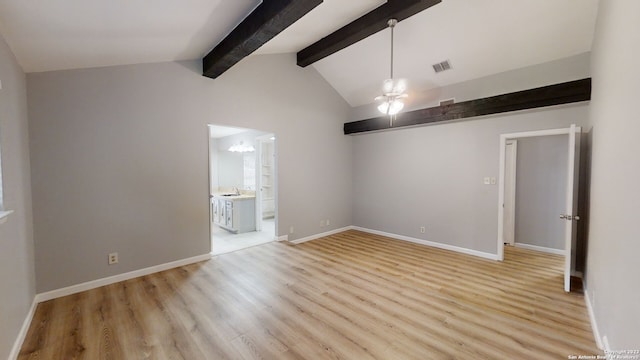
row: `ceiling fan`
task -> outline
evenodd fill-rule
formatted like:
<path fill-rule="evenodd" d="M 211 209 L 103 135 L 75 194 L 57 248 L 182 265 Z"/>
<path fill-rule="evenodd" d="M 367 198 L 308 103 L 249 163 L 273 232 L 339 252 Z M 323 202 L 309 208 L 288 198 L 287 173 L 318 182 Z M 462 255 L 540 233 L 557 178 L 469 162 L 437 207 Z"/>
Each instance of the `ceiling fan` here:
<path fill-rule="evenodd" d="M 390 73 L 390 78 L 384 81 L 383 86 L 383 94 L 375 98 L 375 101 L 380 102 L 377 109 L 382 113 L 390 116 L 390 126 L 392 126 L 394 117 L 404 108 L 404 104 L 401 100 L 409 96 L 405 93 L 407 87 L 405 79 L 394 79 L 394 54 L 393 50 L 394 46 L 394 28 L 398 23 L 397 19 L 392 18 L 387 23 L 391 30 L 391 50 Z"/>

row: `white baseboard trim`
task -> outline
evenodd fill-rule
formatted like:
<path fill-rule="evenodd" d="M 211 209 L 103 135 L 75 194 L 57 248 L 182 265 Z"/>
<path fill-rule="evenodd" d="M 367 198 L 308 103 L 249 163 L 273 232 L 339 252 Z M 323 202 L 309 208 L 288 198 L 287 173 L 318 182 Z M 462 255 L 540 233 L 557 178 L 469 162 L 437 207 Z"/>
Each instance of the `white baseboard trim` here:
<path fill-rule="evenodd" d="M 514 246 L 520 248 L 531 250 L 548 253 L 559 255 L 564 255 L 564 250 L 545 247 L 527 244 L 519 243 L 514 243 Z"/>
<path fill-rule="evenodd" d="M 584 295 L 585 301 L 588 312 L 593 333 L 596 343 L 597 347 L 601 350 L 606 350 L 599 332 L 593 307 L 592 306 L 589 294 L 591 293 L 585 288 Z"/>
<path fill-rule="evenodd" d="M 211 259 L 211 253 L 206 254 L 167 263 L 154 266 L 133 271 L 108 277 L 79 284 L 38 294 L 35 297 L 35 302 L 39 303 L 45 301 L 73 294 L 111 284 L 162 271 Z"/>
<path fill-rule="evenodd" d="M 294 240 L 291 240 L 290 243 L 297 244 L 299 244 L 317 239 L 335 234 L 353 229 L 353 227 L 351 226 L 341 228 L 322 233 L 313 235 L 298 239 Z"/>
<path fill-rule="evenodd" d="M 276 236 L 276 241 L 288 241 L 288 235 L 284 235 L 282 236 Z"/>
<path fill-rule="evenodd" d="M 12 348 L 8 358 L 9 360 L 13 360 L 17 359 L 18 355 L 26 337 L 27 333 L 33 318 L 37 305 L 37 303 L 34 296 L 34 299 L 24 321 Z"/>
<path fill-rule="evenodd" d="M 376 230 L 375 230 L 354 226 L 350 228 L 356 230 L 357 230 L 369 233 L 388 237 L 399 240 L 406 241 L 419 244 L 428 246 L 475 256 L 492 260 L 498 260 L 497 254 L 487 253 L 474 250 L 451 245 L 420 239 L 409 237 L 407 236 L 394 234 Z"/>

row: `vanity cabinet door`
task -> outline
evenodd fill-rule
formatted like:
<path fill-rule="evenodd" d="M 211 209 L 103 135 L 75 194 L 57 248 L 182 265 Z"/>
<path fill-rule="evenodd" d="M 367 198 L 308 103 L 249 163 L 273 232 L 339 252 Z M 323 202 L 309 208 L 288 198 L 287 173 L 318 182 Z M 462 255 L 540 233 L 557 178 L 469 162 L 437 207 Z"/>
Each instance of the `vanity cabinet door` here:
<path fill-rule="evenodd" d="M 226 219 L 225 223 L 228 228 L 230 228 L 234 229 L 233 222 L 233 201 L 226 201 L 226 207 L 225 211 L 226 215 Z"/>
<path fill-rule="evenodd" d="M 219 223 L 218 218 L 219 220 L 219 211 L 218 200 L 216 199 L 211 199 L 212 213 L 212 220 L 215 224 Z"/>
<path fill-rule="evenodd" d="M 218 224 L 225 225 L 226 223 L 226 216 L 225 201 L 223 200 L 218 200 L 219 214 L 218 215 Z"/>

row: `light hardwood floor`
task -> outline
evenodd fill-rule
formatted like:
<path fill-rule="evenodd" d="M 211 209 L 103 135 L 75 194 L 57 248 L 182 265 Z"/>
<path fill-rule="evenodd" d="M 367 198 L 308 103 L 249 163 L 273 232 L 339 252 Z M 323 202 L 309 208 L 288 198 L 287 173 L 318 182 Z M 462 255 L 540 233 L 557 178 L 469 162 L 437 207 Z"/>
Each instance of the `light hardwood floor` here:
<path fill-rule="evenodd" d="M 600 353 L 595 345 L 582 294 L 564 294 L 562 283 L 562 257 L 507 247 L 505 261 L 501 263 L 354 231 L 349 231 L 296 246 L 272 243 L 219 256 L 211 260 L 115 284 L 39 304 L 18 359 L 398 359 L 567 359 L 568 355 L 591 355 Z"/>

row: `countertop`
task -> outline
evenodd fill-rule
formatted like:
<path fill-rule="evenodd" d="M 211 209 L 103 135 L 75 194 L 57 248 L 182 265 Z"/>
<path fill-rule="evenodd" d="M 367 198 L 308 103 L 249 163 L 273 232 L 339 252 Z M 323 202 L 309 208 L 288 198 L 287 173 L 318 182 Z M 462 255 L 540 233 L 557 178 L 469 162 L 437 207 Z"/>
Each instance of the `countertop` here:
<path fill-rule="evenodd" d="M 228 196 L 223 195 L 228 193 L 214 193 L 212 197 L 216 199 L 235 200 L 243 200 L 254 199 L 257 197 L 254 195 L 250 195 L 244 194 Z"/>

